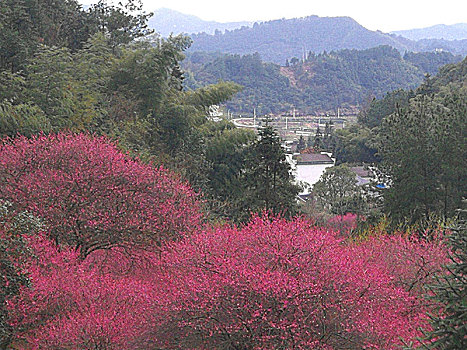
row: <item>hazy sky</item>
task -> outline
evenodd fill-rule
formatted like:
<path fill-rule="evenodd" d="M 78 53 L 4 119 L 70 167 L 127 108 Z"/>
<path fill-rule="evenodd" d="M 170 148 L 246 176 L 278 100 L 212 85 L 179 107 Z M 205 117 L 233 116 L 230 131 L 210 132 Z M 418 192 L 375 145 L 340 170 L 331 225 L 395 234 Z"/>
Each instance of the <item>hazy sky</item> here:
<path fill-rule="evenodd" d="M 146 10 L 150 11 L 163 7 L 194 15 L 206 20 L 213 20 L 221 22 L 242 21 L 260 21 L 283 18 L 302 17 L 311 15 L 326 16 L 349 16 L 367 28 L 373 30 L 389 31 L 425 27 L 437 24 L 444 24 L 467 23 L 467 0 L 331 0 L 233 0 L 229 1 L 215 0 L 143 0 Z M 98 0 L 77 0 L 84 4 L 90 4 Z"/>

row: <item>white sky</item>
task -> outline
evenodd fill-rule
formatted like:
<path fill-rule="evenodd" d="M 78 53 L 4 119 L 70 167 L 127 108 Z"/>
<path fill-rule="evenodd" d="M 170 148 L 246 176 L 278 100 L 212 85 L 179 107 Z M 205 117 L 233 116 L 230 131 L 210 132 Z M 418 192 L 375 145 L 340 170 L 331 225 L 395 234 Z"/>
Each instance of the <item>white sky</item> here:
<path fill-rule="evenodd" d="M 311 15 L 326 16 L 347 16 L 351 17 L 368 29 L 387 32 L 395 30 L 418 28 L 441 24 L 467 23 L 467 0 L 235 0 L 231 1 L 215 0 L 143 0 L 146 11 L 151 11 L 163 7 L 169 8 L 187 14 L 191 14 L 206 20 L 212 20 L 220 22 L 245 21 L 260 21 L 283 18 L 303 17 Z M 98 0 L 77 0 L 83 4 L 89 4 Z"/>

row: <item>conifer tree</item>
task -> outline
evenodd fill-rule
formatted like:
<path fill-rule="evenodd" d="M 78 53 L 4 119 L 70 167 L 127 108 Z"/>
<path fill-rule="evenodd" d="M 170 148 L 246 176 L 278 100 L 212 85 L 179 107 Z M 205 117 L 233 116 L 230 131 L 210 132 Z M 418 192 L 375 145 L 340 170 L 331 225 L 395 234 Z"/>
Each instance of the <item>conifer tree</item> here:
<path fill-rule="evenodd" d="M 435 313 L 430 316 L 433 330 L 427 334 L 422 348 L 429 349 L 451 350 L 462 349 L 467 349 L 467 238 L 467 228 L 465 218 L 466 211 L 463 211 L 463 216 L 456 227 L 453 229 L 449 239 L 450 250 L 449 263 L 446 267 L 445 273 L 437 279 L 436 283 L 429 288 L 433 294 L 431 298 L 438 302 L 439 306 Z"/>
<path fill-rule="evenodd" d="M 245 166 L 243 175 L 244 197 L 242 201 L 244 211 L 243 214 L 249 214 L 250 211 L 257 212 L 264 210 L 270 211 L 275 215 L 280 213 L 286 216 L 290 216 L 296 213 L 297 208 L 296 197 L 300 190 L 300 187 L 294 184 L 290 166 L 286 159 L 285 153 L 282 147 L 277 133 L 270 124 L 270 119 L 265 119 L 265 125 L 259 132 L 259 137 L 257 141 L 251 145 L 247 151 Z"/>

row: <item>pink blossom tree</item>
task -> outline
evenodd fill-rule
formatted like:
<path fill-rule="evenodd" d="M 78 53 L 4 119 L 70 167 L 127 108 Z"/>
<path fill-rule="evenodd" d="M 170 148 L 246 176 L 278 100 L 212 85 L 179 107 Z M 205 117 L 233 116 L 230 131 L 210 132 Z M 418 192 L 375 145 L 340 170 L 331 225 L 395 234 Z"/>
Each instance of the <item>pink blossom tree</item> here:
<path fill-rule="evenodd" d="M 420 288 L 442 262 L 444 249 L 441 244 L 412 241 L 405 238 L 372 238 L 365 242 L 349 243 L 338 238 L 338 234 L 315 227 L 301 218 L 288 222 L 281 219 L 269 220 L 257 217 L 244 228 L 219 228 L 196 234 L 177 245 L 166 257 L 174 283 L 178 285 L 175 298 L 168 311 L 167 322 L 154 330 L 161 348 L 208 349 L 378 349 L 394 349 L 401 345 L 400 338 L 411 339 L 419 334 L 417 327 L 426 324 L 425 314 L 426 308 L 421 301 Z"/>
<path fill-rule="evenodd" d="M 192 189 L 175 176 L 161 167 L 155 167 L 132 158 L 118 150 L 117 146 L 104 137 L 95 137 L 85 134 L 60 133 L 56 134 L 36 136 L 30 139 L 19 137 L 13 140 L 5 139 L 0 146 L 0 197 L 14 203 L 19 209 L 26 210 L 43 219 L 48 227 L 48 235 L 58 243 L 71 245 L 80 251 L 80 257 L 84 258 L 94 251 L 118 246 L 127 248 L 151 246 L 154 241 L 160 246 L 164 241 L 178 239 L 198 228 L 201 220 L 201 214 L 196 196 Z"/>
<path fill-rule="evenodd" d="M 419 335 L 418 327 L 428 325 L 425 314 L 428 308 L 422 301 L 421 288 L 439 267 L 444 258 L 445 247 L 437 239 L 430 242 L 412 240 L 402 236 L 369 238 L 360 242 L 346 242 L 335 232 L 316 227 L 304 219 L 287 220 L 256 217 L 244 228 L 222 227 L 200 230 L 178 242 L 171 243 L 160 253 L 155 249 L 137 250 L 129 257 L 121 247 L 92 251 L 84 261 L 73 247 L 59 247 L 45 236 L 37 235 L 31 237 L 28 242 L 36 258 L 30 260 L 28 268 L 31 287 L 24 287 L 19 295 L 8 300 L 12 327 L 18 330 L 17 339 L 28 349 L 216 349 L 397 349 L 402 344 L 400 338 L 409 340 Z"/>
<path fill-rule="evenodd" d="M 78 252 L 70 247 L 58 247 L 42 234 L 29 239 L 30 246 L 36 257 L 29 262 L 28 270 L 31 286 L 23 288 L 19 296 L 9 299 L 7 304 L 11 315 L 10 325 L 17 331 L 13 342 L 18 348 L 31 349 L 138 349 L 147 328 L 157 321 L 154 310 L 165 297 L 156 281 L 164 275 L 159 268 L 157 274 L 149 273 L 150 278 L 144 277 L 148 270 L 149 265 L 144 263 L 136 264 L 134 259 L 117 248 L 106 250 L 94 251 L 83 262 Z M 151 261 L 152 271 L 159 265 L 158 253 L 145 252 L 139 257 L 146 261 Z"/>

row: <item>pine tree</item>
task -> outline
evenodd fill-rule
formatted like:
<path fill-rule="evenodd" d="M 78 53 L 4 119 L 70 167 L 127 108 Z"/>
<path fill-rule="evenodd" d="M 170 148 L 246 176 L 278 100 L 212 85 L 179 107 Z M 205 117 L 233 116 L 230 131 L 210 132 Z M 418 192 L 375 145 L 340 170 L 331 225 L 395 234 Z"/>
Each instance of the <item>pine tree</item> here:
<path fill-rule="evenodd" d="M 296 214 L 297 208 L 296 197 L 300 190 L 300 187 L 294 184 L 290 166 L 286 159 L 285 153 L 282 147 L 277 133 L 270 124 L 270 120 L 265 119 L 265 125 L 259 132 L 259 137 L 257 141 L 251 145 L 247 151 L 245 166 L 242 182 L 243 182 L 245 196 L 242 200 L 243 214 L 249 214 L 249 212 L 258 212 L 262 210 L 267 210 L 275 215 L 280 213 L 287 217 Z"/>
<path fill-rule="evenodd" d="M 459 224 L 453 229 L 449 239 L 450 250 L 449 263 L 444 274 L 438 278 L 436 283 L 429 288 L 432 293 L 432 298 L 439 303 L 439 307 L 434 314 L 430 316 L 433 330 L 427 334 L 422 348 L 429 349 L 454 350 L 463 349 L 467 349 L 467 238 L 467 228 L 465 218 L 466 211 L 463 211 L 464 217 L 459 220 Z"/>

